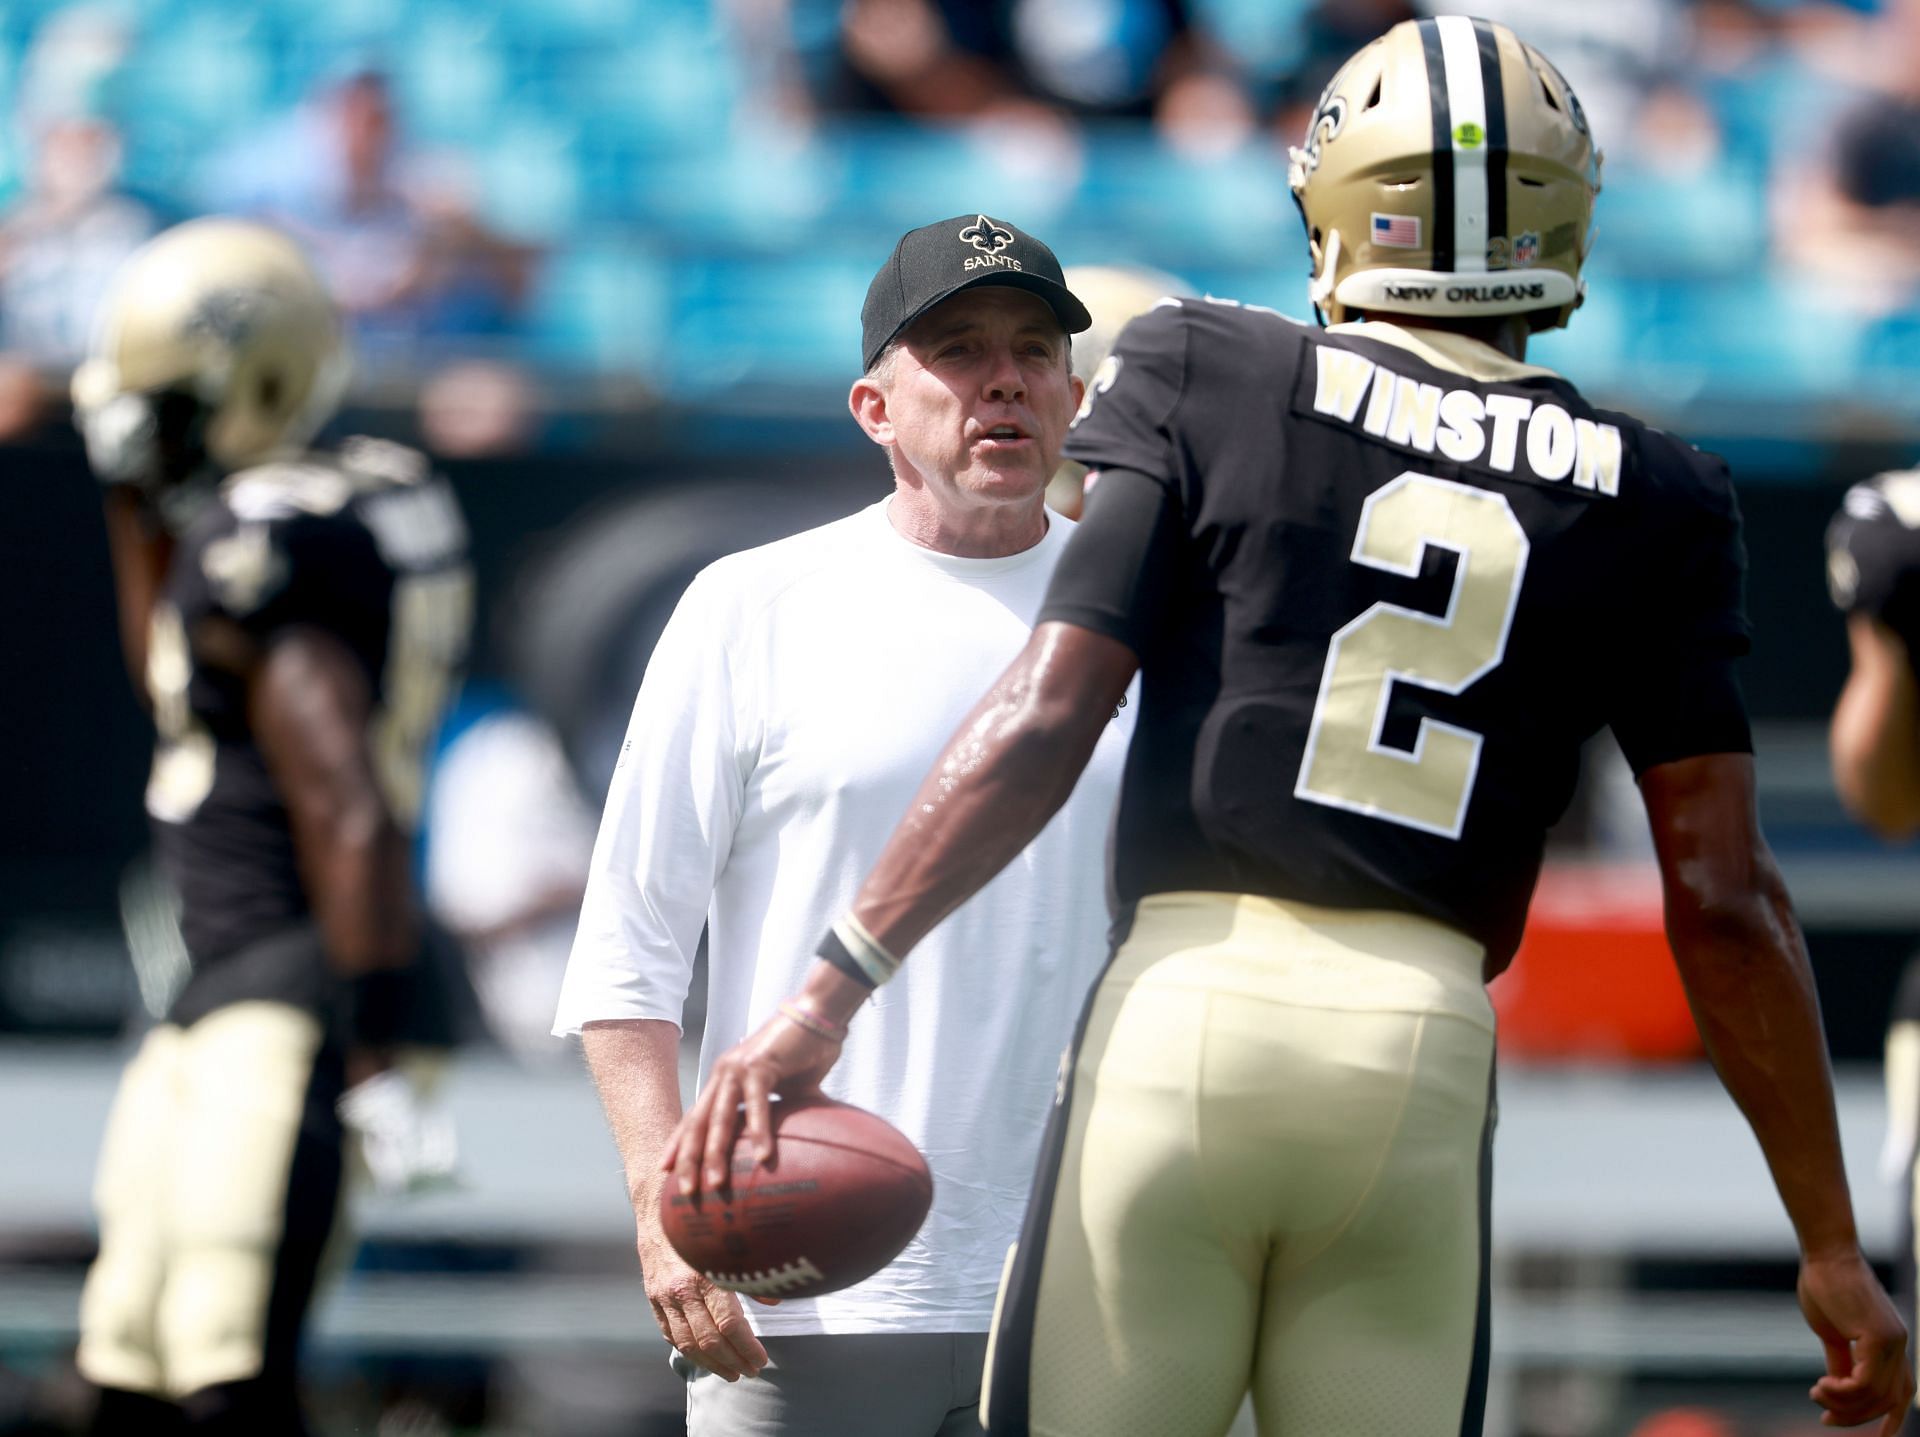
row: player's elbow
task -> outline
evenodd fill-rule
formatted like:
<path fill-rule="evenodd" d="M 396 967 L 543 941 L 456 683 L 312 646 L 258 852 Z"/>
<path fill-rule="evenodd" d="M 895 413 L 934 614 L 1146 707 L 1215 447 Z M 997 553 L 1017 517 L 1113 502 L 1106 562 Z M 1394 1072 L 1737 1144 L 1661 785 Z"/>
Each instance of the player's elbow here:
<path fill-rule="evenodd" d="M 1081 696 L 1055 688 L 1034 691 L 1002 737 L 1009 771 L 1021 785 L 1055 793 L 1060 801 L 1070 792 L 1109 715 L 1091 712 Z"/>
<path fill-rule="evenodd" d="M 1685 966 L 1689 952 L 1706 949 L 1717 952 L 1758 953 L 1774 948 L 1784 917 L 1791 914 L 1791 901 L 1782 879 L 1769 854 L 1762 849 L 1733 862 L 1723 853 L 1678 868 L 1666 876 L 1666 925 L 1676 958 Z"/>

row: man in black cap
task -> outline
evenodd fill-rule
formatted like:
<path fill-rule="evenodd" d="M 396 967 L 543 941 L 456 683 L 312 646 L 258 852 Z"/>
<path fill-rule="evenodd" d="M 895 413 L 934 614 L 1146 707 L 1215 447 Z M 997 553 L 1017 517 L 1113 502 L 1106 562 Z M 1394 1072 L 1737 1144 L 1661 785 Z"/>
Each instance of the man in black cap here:
<path fill-rule="evenodd" d="M 751 1309 L 685 1266 L 663 1239 L 658 1220 L 661 1149 L 681 1111 L 676 1063 L 683 1003 L 703 924 L 709 934 L 710 984 L 703 1054 L 718 1053 L 770 1018 L 809 968 L 813 935 L 845 908 L 945 734 L 1024 643 L 1071 526 L 1042 503 L 1083 388 L 1070 369 L 1070 335 L 1090 324 L 1050 249 L 1003 219 L 973 212 L 907 233 L 874 278 L 863 312 L 862 369 L 848 400 L 861 429 L 888 453 L 894 481 L 889 497 L 840 521 L 715 563 L 693 580 L 651 657 L 607 804 L 555 1030 L 580 1033 L 628 1173 L 648 1301 L 688 1383 L 691 1437 L 939 1437 L 973 1431 L 996 1283 L 1019 1223 L 1061 1052 L 1106 950 L 1104 845 L 1134 710 L 1116 711 L 1070 804 L 1009 874 L 927 940 L 932 955 L 850 1034 L 830 1092 L 887 1118 L 927 1155 L 934 1174 L 934 1206 L 919 1236 L 891 1267 L 847 1291 Z"/>

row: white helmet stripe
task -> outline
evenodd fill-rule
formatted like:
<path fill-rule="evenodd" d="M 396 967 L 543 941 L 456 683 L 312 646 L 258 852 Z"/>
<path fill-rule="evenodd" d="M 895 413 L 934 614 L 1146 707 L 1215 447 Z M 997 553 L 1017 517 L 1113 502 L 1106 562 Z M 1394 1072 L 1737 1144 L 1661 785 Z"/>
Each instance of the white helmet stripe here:
<path fill-rule="evenodd" d="M 1453 233 L 1454 273 L 1485 273 L 1488 242 L 1487 110 L 1478 41 L 1471 18 L 1445 14 L 1434 18 L 1441 44 L 1452 127 L 1450 139 L 1454 182 Z"/>

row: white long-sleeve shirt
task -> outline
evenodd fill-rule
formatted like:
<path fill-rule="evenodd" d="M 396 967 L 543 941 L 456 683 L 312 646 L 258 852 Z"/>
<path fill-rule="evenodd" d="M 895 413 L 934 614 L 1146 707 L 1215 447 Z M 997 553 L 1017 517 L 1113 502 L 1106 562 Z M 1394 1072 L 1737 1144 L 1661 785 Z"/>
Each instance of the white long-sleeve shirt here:
<path fill-rule="evenodd" d="M 1072 525 L 1055 515 L 1042 542 L 1013 557 L 967 560 L 918 547 L 891 527 L 884 500 L 842 520 L 712 564 L 689 586 L 651 656 L 609 794 L 554 1029 L 569 1035 L 591 1020 L 644 1018 L 680 1022 L 701 925 L 708 926 L 710 985 L 701 1067 L 763 1023 L 801 984 L 826 927 L 844 912 L 949 736 L 1024 644 Z M 1109 725 L 1071 798 L 1026 852 L 930 935 L 859 1015 L 825 1089 L 894 1123 L 925 1153 L 934 1177 L 934 1206 L 920 1233 L 893 1265 L 840 1293 L 749 1312 L 764 1334 L 985 1331 L 1006 1249 L 1017 1235 L 1062 1052 L 1107 951 L 1105 847 L 1133 716 L 1124 705 Z"/>

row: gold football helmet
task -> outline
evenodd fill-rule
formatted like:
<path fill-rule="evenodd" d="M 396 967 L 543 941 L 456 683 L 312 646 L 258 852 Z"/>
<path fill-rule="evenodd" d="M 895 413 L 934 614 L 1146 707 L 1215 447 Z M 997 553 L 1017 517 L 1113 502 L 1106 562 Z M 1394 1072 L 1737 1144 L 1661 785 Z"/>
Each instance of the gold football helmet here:
<path fill-rule="evenodd" d="M 1192 295 L 1193 287 L 1170 275 L 1147 267 L 1128 265 L 1088 265 L 1067 267 L 1065 274 L 1067 286 L 1084 304 L 1093 320 L 1089 329 L 1073 338 L 1072 371 L 1088 389 L 1080 411 L 1086 413 L 1097 387 L 1112 380 L 1100 373 L 1126 324 L 1155 305 L 1163 297 Z M 1079 519 L 1084 507 L 1086 467 L 1072 460 L 1062 460 L 1045 492 L 1048 506 L 1070 518 Z"/>
<path fill-rule="evenodd" d="M 1305 219 L 1314 266 L 1312 301 L 1326 323 L 1341 323 L 1353 310 L 1460 317 L 1530 313 L 1535 331 L 1564 325 L 1585 294 L 1580 272 L 1590 247 L 1601 160 L 1578 100 L 1552 63 L 1503 25 L 1463 15 L 1404 21 L 1351 57 L 1324 90 L 1301 147 L 1292 149 L 1289 182 Z"/>
<path fill-rule="evenodd" d="M 166 516 L 188 490 L 206 490 L 223 475 L 302 448 L 338 405 L 348 369 L 338 314 L 318 276 L 292 240 L 260 223 L 209 217 L 184 223 L 159 235 L 126 260 L 104 301 L 91 354 L 73 375 L 72 399 L 91 465 L 102 483 L 133 485 L 151 494 Z"/>

